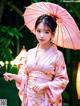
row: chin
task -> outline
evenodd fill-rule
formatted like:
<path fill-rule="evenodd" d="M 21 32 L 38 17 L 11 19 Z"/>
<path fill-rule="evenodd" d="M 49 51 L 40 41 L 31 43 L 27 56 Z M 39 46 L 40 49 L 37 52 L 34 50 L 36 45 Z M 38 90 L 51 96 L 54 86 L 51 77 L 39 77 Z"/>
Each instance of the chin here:
<path fill-rule="evenodd" d="M 47 44 L 45 42 L 41 42 L 40 40 L 39 44 L 43 45 Z"/>

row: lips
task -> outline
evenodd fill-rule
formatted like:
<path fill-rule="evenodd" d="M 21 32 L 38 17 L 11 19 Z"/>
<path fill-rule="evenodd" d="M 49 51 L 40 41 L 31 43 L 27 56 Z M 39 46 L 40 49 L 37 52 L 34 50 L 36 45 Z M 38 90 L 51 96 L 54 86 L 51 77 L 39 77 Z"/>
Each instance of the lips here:
<path fill-rule="evenodd" d="M 39 41 L 46 41 L 43 39 L 39 39 Z"/>

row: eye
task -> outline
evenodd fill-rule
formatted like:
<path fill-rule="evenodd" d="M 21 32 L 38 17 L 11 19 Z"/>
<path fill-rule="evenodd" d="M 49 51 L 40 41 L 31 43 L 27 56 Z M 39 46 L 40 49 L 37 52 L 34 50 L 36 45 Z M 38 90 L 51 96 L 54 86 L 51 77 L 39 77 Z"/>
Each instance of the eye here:
<path fill-rule="evenodd" d="M 39 29 L 35 30 L 39 33 L 41 32 Z"/>
<path fill-rule="evenodd" d="M 46 34 L 49 34 L 49 31 L 45 31 Z"/>

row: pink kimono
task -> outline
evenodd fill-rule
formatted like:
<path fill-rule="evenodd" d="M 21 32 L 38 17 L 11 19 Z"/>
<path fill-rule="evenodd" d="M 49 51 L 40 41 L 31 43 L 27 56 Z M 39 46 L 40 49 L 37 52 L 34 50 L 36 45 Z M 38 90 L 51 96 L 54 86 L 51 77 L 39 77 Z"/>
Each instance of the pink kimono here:
<path fill-rule="evenodd" d="M 48 50 L 47 48 L 46 52 L 43 50 L 44 51 L 40 51 L 39 52 L 38 47 L 32 49 L 27 52 L 27 62 L 25 66 L 19 70 L 19 74 L 22 78 L 22 79 L 21 83 L 16 82 L 16 84 L 19 90 L 19 95 L 21 99 L 22 103 L 22 106 L 62 106 L 62 99 L 61 95 L 69 81 L 68 82 L 68 77 L 66 69 L 66 67 L 63 55 L 53 44 Z M 41 84 L 46 83 L 48 84 L 48 88 L 44 90 L 39 92 L 40 93 L 36 93 L 33 89 L 34 84 L 38 84 L 36 83 L 40 84 L 39 83 Z M 41 54 L 37 57 L 37 53 Z"/>

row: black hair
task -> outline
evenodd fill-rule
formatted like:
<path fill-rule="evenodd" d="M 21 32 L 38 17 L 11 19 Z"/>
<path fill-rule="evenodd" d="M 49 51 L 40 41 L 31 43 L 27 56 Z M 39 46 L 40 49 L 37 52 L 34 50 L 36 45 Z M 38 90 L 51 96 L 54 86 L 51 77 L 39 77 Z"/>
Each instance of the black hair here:
<path fill-rule="evenodd" d="M 44 24 L 45 24 L 50 28 L 52 32 L 55 32 L 57 25 L 56 20 L 51 16 L 47 15 L 44 15 L 40 16 L 37 20 L 35 24 L 35 31 L 37 27 L 42 21 Z"/>

